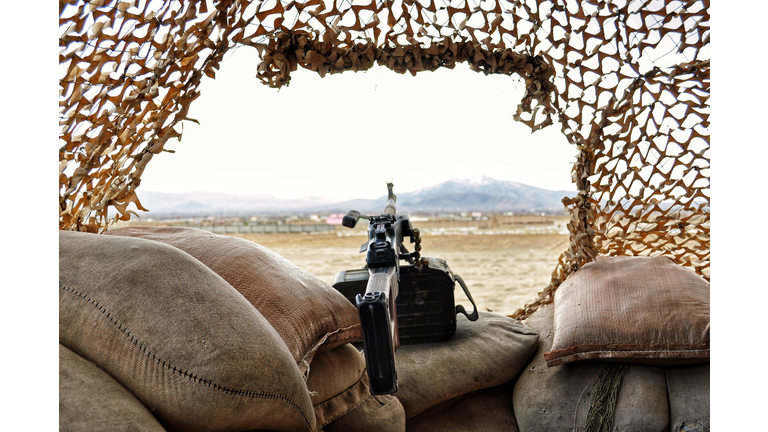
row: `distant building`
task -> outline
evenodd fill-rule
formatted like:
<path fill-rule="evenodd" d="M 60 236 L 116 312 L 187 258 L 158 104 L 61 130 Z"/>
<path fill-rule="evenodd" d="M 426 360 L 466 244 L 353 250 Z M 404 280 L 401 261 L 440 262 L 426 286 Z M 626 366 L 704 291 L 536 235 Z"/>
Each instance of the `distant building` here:
<path fill-rule="evenodd" d="M 343 218 L 346 214 L 330 214 L 326 220 L 326 224 L 331 225 L 341 225 L 342 223 Z"/>

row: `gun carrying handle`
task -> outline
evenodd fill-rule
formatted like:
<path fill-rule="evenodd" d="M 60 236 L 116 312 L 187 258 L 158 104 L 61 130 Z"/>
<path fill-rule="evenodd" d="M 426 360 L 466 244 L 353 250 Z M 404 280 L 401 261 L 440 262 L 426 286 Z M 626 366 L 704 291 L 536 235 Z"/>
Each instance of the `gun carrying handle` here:
<path fill-rule="evenodd" d="M 454 275 L 454 280 L 459 282 L 465 294 L 468 298 L 473 306 L 473 312 L 470 314 L 467 313 L 463 305 L 456 305 L 455 309 L 457 314 L 462 313 L 471 321 L 476 321 L 479 316 L 478 312 L 477 307 L 466 285 L 462 278 L 458 275 Z"/>
<path fill-rule="evenodd" d="M 354 210 L 350 210 L 343 218 L 342 221 L 342 225 L 349 228 L 354 228 L 356 225 L 360 217 L 361 217 L 359 212 Z"/>

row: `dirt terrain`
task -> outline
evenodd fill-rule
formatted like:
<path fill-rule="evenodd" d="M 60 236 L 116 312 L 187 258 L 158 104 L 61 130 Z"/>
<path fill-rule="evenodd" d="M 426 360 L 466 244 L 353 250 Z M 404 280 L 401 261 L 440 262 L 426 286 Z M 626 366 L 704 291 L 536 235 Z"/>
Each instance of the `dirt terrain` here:
<path fill-rule="evenodd" d="M 533 299 L 549 282 L 559 256 L 568 247 L 568 236 L 561 234 L 457 234 L 449 235 L 424 232 L 422 255 L 443 258 L 454 272 L 464 279 L 480 310 L 509 314 Z M 361 244 L 365 242 L 364 231 L 348 235 L 337 233 L 307 234 L 231 234 L 255 242 L 271 249 L 295 264 L 330 284 L 337 273 L 342 270 L 361 268 L 365 262 L 364 255 L 358 253 Z M 456 303 L 469 305 L 461 290 L 456 290 Z"/>

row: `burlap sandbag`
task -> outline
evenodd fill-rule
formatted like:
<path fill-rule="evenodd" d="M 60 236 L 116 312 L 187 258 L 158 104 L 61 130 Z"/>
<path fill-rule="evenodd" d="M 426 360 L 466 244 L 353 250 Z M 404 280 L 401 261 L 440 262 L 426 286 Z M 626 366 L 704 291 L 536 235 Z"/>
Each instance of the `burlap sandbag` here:
<path fill-rule="evenodd" d="M 59 344 L 59 432 L 66 432 L 164 432 L 165 430 L 157 420 L 139 400 L 120 384 L 93 363 L 84 359 L 63 346 Z"/>
<path fill-rule="evenodd" d="M 316 420 L 317 427 L 320 428 L 346 414 L 357 406 L 370 395 L 368 384 L 364 378 L 367 374 L 365 359 L 355 347 L 349 344 L 345 344 L 334 349 L 317 355 L 312 361 L 307 382 L 307 386 L 310 392 Z"/>
<path fill-rule="evenodd" d="M 701 365 L 674 367 L 665 368 L 665 372 L 669 397 L 671 424 L 671 432 L 685 431 L 690 432 L 708 432 L 710 417 L 710 363 Z"/>
<path fill-rule="evenodd" d="M 480 431 L 487 432 L 519 432 L 513 411 L 513 386 L 509 383 L 501 386 L 485 389 L 469 393 L 439 404 L 406 421 L 406 432 L 431 432 L 435 431 L 448 432 Z"/>
<path fill-rule="evenodd" d="M 364 357 L 353 345 L 347 344 L 317 355 L 311 363 L 307 385 L 310 390 L 318 428 L 323 427 L 328 432 L 374 431 L 385 432 L 403 432 L 405 425 L 405 416 L 402 405 L 394 396 L 371 396 Z"/>
<path fill-rule="evenodd" d="M 531 361 L 519 376 L 514 386 L 513 401 L 514 412 L 520 432 L 582 431 L 585 427 L 590 407 L 593 380 L 604 364 L 596 362 L 567 364 L 559 366 L 548 367 L 543 355 L 551 347 L 554 334 L 553 329 L 554 305 L 546 305 L 526 320 L 525 324 L 539 331 L 539 348 Z M 615 406 L 613 420 L 614 430 L 625 432 L 659 432 L 667 430 L 669 423 L 669 409 L 663 368 L 629 364 L 629 370 L 621 381 Z"/>
<path fill-rule="evenodd" d="M 378 395 L 374 396 L 370 394 L 356 407 L 343 416 L 325 426 L 324 431 L 329 432 L 404 432 L 406 423 L 403 407 L 397 398 L 390 395 Z M 364 380 L 366 388 L 369 393 L 367 371 Z"/>
<path fill-rule="evenodd" d="M 440 403 L 470 392 L 504 384 L 515 378 L 535 352 L 538 338 L 538 332 L 506 316 L 480 311 L 479 320 L 472 322 L 462 315 L 457 315 L 457 329 L 455 334 L 448 342 L 405 346 L 400 347 L 396 354 L 396 367 L 398 375 L 398 390 L 395 394 L 402 404 L 409 419 Z"/>
<path fill-rule="evenodd" d="M 165 243 L 185 251 L 200 261 L 228 282 L 262 313 L 284 340 L 302 372 L 306 371 L 314 355 L 353 341 L 362 337 L 357 310 L 344 296 L 324 282 L 303 270 L 274 252 L 260 245 L 243 239 L 219 235 L 198 229 L 182 227 L 131 227 L 107 231 L 107 235 L 138 237 Z"/>
<path fill-rule="evenodd" d="M 223 279 L 189 255 L 171 246 L 142 239 L 60 231 L 59 238 L 60 299 L 59 320 L 60 343 L 107 372 L 140 400 L 168 430 L 191 431 L 227 431 L 260 429 L 280 431 L 314 430 L 315 421 L 310 398 L 303 378 L 284 342 L 262 315 Z"/>
<path fill-rule="evenodd" d="M 676 264 L 666 257 L 623 257 L 597 257 L 596 261 L 585 265 L 561 284 L 555 294 L 554 340 L 551 351 L 544 354 L 549 366 L 576 361 L 595 360 L 621 361 L 636 364 L 675 365 L 708 362 L 710 353 L 710 283 L 692 271 Z"/>

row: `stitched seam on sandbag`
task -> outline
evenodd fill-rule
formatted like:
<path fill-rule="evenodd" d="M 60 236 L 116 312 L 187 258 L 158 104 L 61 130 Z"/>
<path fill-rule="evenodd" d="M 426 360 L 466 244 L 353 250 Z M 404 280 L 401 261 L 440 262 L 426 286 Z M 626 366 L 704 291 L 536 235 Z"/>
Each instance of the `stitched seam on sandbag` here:
<path fill-rule="evenodd" d="M 215 390 L 226 394 L 251 398 L 257 398 L 281 400 L 293 407 L 300 413 L 308 429 L 312 429 L 311 424 L 302 410 L 295 402 L 288 398 L 273 393 L 231 389 L 219 385 L 210 380 L 204 379 L 190 372 L 175 366 L 154 354 L 129 331 L 125 325 L 118 320 L 109 312 L 107 308 L 100 304 L 94 299 L 88 295 L 80 292 L 73 288 L 64 285 L 60 283 L 60 288 L 84 300 L 93 306 L 105 316 L 119 330 L 126 335 L 133 344 L 138 348 L 148 357 L 169 371 L 175 374 L 181 375 L 196 383 L 203 384 Z"/>
<path fill-rule="evenodd" d="M 643 355 L 642 358 L 653 359 L 693 359 L 698 358 L 710 352 L 709 342 L 705 343 L 661 343 L 645 344 L 637 343 L 627 344 L 615 343 L 601 344 L 595 343 L 574 345 L 544 353 L 544 357 L 547 363 L 558 360 L 568 360 L 580 357 L 608 354 L 615 358 L 624 358 L 630 355 Z M 695 355 L 692 357 L 679 357 L 680 354 Z"/>
<path fill-rule="evenodd" d="M 324 333 L 322 337 L 319 338 L 312 344 L 298 364 L 301 370 L 301 365 L 305 365 L 306 369 L 303 375 L 306 382 L 309 375 L 309 369 L 312 358 L 314 357 L 320 347 L 328 340 L 330 336 L 336 335 L 343 332 L 346 332 L 356 327 L 360 327 L 362 325 L 358 323 L 349 326 L 337 329 L 333 331 Z"/>
<path fill-rule="evenodd" d="M 545 360 L 549 361 L 558 360 L 564 361 L 592 355 L 609 354 L 614 354 L 606 358 L 625 358 L 629 356 L 644 354 L 648 356 L 639 357 L 639 359 L 658 360 L 692 360 L 704 358 L 705 357 L 666 357 L 659 354 L 706 354 L 710 352 L 709 348 L 705 349 L 651 350 L 628 350 L 624 351 L 606 350 L 597 350 L 581 351 L 566 355 L 558 355 L 558 351 L 553 351 L 551 355 L 545 355 Z"/>
<path fill-rule="evenodd" d="M 358 381 L 343 392 L 318 404 L 313 405 L 313 409 L 316 413 L 317 427 L 319 429 L 336 420 L 348 414 L 359 406 L 371 396 L 369 388 L 363 380 L 363 376 L 368 373 L 365 368 L 363 373 Z M 346 392 L 354 391 L 355 388 L 360 388 L 360 392 L 366 395 L 360 399 L 352 406 L 346 406 L 346 410 L 331 417 L 322 416 L 322 418 L 317 417 L 318 410 L 322 411 L 321 405 L 332 403 L 336 397 L 342 396 Z"/>
<path fill-rule="evenodd" d="M 367 369 L 364 369 L 362 374 L 361 375 L 356 381 L 355 383 L 349 386 L 345 389 L 332 396 L 331 396 L 324 400 L 313 405 L 313 407 L 316 406 L 320 405 L 329 401 L 345 393 L 351 389 L 359 384 L 359 382 L 363 380 L 363 376 L 367 373 Z"/>
<path fill-rule="evenodd" d="M 365 392 L 366 396 L 361 399 L 358 403 L 353 406 L 349 407 L 348 408 L 345 412 L 338 416 L 337 419 L 342 417 L 350 413 L 354 410 L 358 408 L 360 406 L 371 397 L 374 395 L 370 394 L 370 390 L 369 390 Z M 367 368 L 365 368 L 363 372 L 363 374 L 367 374 Z M 354 385 L 360 385 L 360 380 L 359 382 Z M 364 381 L 362 385 L 365 385 Z M 322 426 L 318 426 L 321 427 L 326 426 L 324 425 Z"/>

